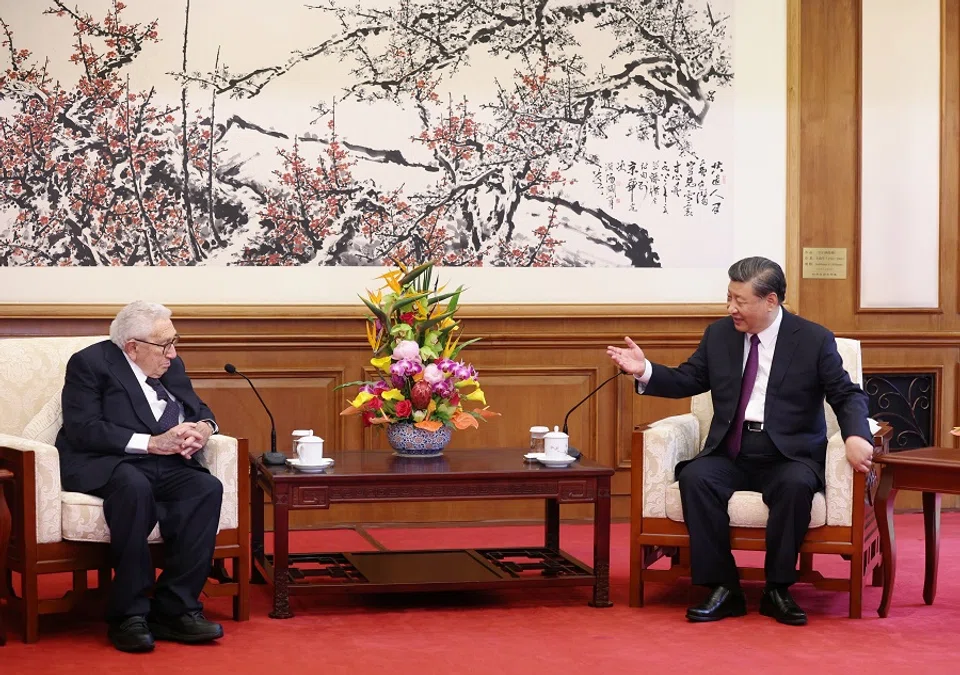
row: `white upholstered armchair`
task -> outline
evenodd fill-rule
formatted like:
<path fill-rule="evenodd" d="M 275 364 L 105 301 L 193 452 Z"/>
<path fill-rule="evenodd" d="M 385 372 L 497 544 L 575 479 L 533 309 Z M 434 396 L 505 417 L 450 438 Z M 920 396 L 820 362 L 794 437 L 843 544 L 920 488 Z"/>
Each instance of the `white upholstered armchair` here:
<path fill-rule="evenodd" d="M 8 572 L 20 573 L 20 589 L 13 589 L 10 580 L 0 580 L 15 594 L 7 600 L 21 618 L 24 641 L 33 642 L 38 638 L 38 618 L 42 614 L 66 611 L 81 599 L 87 589 L 87 570 L 99 570 L 99 587 L 106 588 L 111 576 L 107 545 L 110 536 L 100 498 L 61 490 L 58 451 L 53 445 L 62 423 L 60 396 L 67 361 L 73 353 L 104 338 L 88 336 L 0 339 L 0 468 L 9 468 L 15 473 L 14 487 L 7 492 L 13 519 L 12 536 L 8 553 Z M 206 594 L 233 596 L 235 620 L 248 620 L 249 540 L 248 491 L 245 442 L 219 434 L 210 438 L 199 461 L 223 483 L 224 491 L 214 561 L 232 560 L 233 580 L 220 575 L 219 583 L 207 583 Z M 38 580 L 42 574 L 73 572 L 73 593 L 58 599 L 39 599 Z M 150 536 L 150 542 L 161 543 L 158 525 Z"/>
<path fill-rule="evenodd" d="M 631 477 L 631 606 L 643 606 L 643 582 L 671 580 L 689 575 L 689 540 L 683 521 L 679 485 L 674 472 L 676 465 L 697 455 L 705 442 L 713 414 L 711 398 L 709 392 L 691 398 L 691 412 L 667 418 L 636 429 L 633 435 Z M 864 502 L 870 499 L 873 478 L 854 473 L 848 462 L 836 417 L 829 405 L 825 403 L 828 442 L 825 471 L 826 489 L 815 496 L 812 506 L 810 527 L 801 550 L 799 580 L 833 590 L 850 591 L 850 617 L 859 618 L 861 614 L 862 590 L 868 573 L 875 572 L 874 580 L 879 581 L 880 552 L 873 511 Z M 768 510 L 759 492 L 735 492 L 728 505 L 733 549 L 763 550 Z M 839 554 L 850 561 L 850 577 L 842 579 L 828 579 L 812 568 L 814 553 Z M 854 382 L 863 384 L 859 341 L 837 338 L 837 345 L 845 368 Z M 882 428 L 873 439 L 880 452 L 886 452 L 890 430 Z M 669 569 L 649 569 L 650 565 L 668 553 L 673 563 Z M 740 570 L 743 578 L 762 579 L 762 570 Z"/>

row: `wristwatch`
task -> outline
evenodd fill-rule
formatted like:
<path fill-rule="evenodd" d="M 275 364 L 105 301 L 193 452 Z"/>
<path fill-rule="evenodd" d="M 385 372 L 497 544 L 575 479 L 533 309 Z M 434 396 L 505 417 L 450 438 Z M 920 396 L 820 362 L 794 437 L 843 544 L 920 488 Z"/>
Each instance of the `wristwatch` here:
<path fill-rule="evenodd" d="M 212 430 L 212 435 L 215 435 L 219 433 L 219 428 L 215 421 L 211 419 L 204 419 L 199 422 L 204 422 L 210 426 Z"/>

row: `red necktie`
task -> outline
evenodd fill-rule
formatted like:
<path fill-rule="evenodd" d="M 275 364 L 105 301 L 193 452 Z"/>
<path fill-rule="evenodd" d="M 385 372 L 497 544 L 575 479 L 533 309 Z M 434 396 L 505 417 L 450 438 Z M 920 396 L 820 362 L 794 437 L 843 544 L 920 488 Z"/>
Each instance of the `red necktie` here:
<path fill-rule="evenodd" d="M 754 387 L 758 371 L 759 358 L 758 353 L 759 337 L 755 333 L 751 338 L 751 345 L 743 373 L 740 396 L 735 416 L 727 436 L 727 455 L 734 460 L 740 451 L 746 408 Z"/>

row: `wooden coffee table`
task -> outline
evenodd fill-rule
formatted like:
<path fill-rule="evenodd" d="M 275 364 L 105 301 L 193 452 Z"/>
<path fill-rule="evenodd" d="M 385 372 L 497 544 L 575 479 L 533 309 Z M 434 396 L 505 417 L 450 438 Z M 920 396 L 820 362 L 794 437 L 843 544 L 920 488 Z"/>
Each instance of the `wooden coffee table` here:
<path fill-rule="evenodd" d="M 936 593 L 940 535 L 940 517 L 941 493 L 960 494 L 960 450 L 950 448 L 928 447 L 921 449 L 902 451 L 875 457 L 875 461 L 880 467 L 880 481 L 875 503 L 875 508 L 880 535 L 883 577 L 883 592 L 878 614 L 882 617 L 888 616 L 896 573 L 896 544 L 893 526 L 893 513 L 896 493 L 901 489 L 922 491 L 925 537 L 925 568 L 923 597 L 926 604 L 932 604 Z"/>
<path fill-rule="evenodd" d="M 291 618 L 290 595 L 465 590 L 569 586 L 593 586 L 591 606 L 609 608 L 610 482 L 614 471 L 584 458 L 565 468 L 550 468 L 523 460 L 524 449 L 492 449 L 488 450 L 448 450 L 442 457 L 429 459 L 401 458 L 388 451 L 345 451 L 332 454 L 336 464 L 322 473 L 302 473 L 288 467 L 265 466 L 255 454 L 250 459 L 254 583 L 269 581 L 274 586 L 272 618 Z M 289 553 L 289 512 L 294 509 L 326 509 L 344 503 L 536 499 L 545 501 L 544 545 L 535 547 L 390 551 L 370 538 L 379 550 L 354 552 Z M 594 503 L 594 558 L 592 568 L 560 549 L 560 504 Z M 269 495 L 274 505 L 274 554 L 267 555 L 264 546 L 265 497 Z"/>

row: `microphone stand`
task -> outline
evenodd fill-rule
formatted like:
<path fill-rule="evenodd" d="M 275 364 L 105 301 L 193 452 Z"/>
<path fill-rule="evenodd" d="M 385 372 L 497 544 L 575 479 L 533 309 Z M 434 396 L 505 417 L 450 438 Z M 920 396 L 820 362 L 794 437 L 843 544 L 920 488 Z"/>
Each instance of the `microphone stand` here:
<path fill-rule="evenodd" d="M 584 403 L 588 400 L 598 391 L 611 381 L 626 373 L 619 369 L 614 375 L 605 380 L 568 411 L 564 419 L 562 430 L 564 434 L 568 434 L 568 420 L 571 414 Z M 568 454 L 579 459 L 581 455 L 580 451 L 568 445 Z"/>
<path fill-rule="evenodd" d="M 277 451 L 276 438 L 276 429 L 274 419 L 270 411 L 251 380 L 245 375 L 239 371 L 231 364 L 226 364 L 224 369 L 227 373 L 239 375 L 248 382 L 269 417 L 271 424 L 271 439 L 270 452 L 266 452 L 261 455 L 261 459 L 265 465 L 284 465 L 287 459 L 285 455 Z"/>

